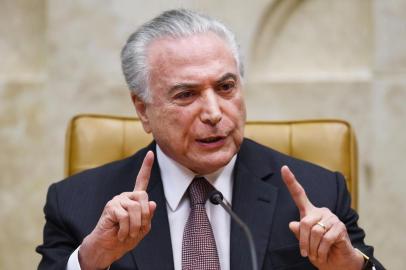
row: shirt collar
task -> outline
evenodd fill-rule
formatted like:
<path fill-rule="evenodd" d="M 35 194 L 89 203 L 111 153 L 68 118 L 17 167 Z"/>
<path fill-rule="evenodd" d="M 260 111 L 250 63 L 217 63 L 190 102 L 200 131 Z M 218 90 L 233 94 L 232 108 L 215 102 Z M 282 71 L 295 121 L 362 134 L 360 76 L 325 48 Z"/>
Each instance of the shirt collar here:
<path fill-rule="evenodd" d="M 166 201 L 172 211 L 176 211 L 188 187 L 196 175 L 194 172 L 167 156 L 160 148 L 157 143 L 156 148 L 157 158 L 159 165 Z M 237 155 L 234 155 L 233 157 L 227 165 L 212 173 L 207 175 L 203 175 L 216 189 L 220 191 L 228 202 L 232 202 L 233 171 Z"/>

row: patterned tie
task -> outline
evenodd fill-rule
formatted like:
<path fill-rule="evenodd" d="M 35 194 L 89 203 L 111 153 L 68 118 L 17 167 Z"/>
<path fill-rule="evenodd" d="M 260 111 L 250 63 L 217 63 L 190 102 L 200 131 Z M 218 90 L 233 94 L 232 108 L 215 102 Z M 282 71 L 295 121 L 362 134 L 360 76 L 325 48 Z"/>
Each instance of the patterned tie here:
<path fill-rule="evenodd" d="M 215 241 L 211 225 L 208 218 L 205 208 L 205 204 L 210 192 L 213 188 L 204 177 L 195 177 L 188 189 L 191 206 L 191 211 L 184 230 L 182 248 L 182 270 L 220 270 L 220 264 Z"/>

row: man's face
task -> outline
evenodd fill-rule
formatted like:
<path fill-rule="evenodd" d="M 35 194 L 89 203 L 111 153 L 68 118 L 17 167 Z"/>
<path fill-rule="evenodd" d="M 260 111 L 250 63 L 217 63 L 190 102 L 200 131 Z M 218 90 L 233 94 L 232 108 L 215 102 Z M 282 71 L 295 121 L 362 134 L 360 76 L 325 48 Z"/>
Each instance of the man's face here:
<path fill-rule="evenodd" d="M 137 112 L 141 119 L 145 130 L 152 133 L 156 141 L 164 153 L 184 166 L 199 174 L 211 173 L 227 164 L 238 151 L 243 139 L 243 133 L 246 115 L 245 106 L 242 94 L 241 83 L 237 64 L 227 44 L 219 37 L 212 32 L 179 39 L 175 39 L 167 37 L 156 40 L 148 46 L 148 61 L 150 69 L 149 87 L 151 92 L 151 102 L 144 103 L 133 97 Z"/>

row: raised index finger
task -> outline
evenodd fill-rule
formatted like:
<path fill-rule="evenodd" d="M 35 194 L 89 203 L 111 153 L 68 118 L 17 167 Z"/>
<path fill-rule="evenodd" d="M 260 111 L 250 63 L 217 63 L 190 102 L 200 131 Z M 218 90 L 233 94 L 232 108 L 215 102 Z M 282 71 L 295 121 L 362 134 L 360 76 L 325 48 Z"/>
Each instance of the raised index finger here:
<path fill-rule="evenodd" d="M 303 188 L 296 179 L 294 175 L 286 165 L 284 165 L 281 169 L 281 173 L 283 180 L 289 191 L 291 195 L 291 196 L 299 210 L 301 215 L 301 217 L 305 215 L 308 210 L 313 206 L 309 200 Z"/>
<path fill-rule="evenodd" d="M 154 154 L 152 151 L 148 151 L 144 159 L 141 167 L 136 179 L 134 190 L 135 191 L 146 191 L 148 185 L 152 167 L 154 159 Z"/>

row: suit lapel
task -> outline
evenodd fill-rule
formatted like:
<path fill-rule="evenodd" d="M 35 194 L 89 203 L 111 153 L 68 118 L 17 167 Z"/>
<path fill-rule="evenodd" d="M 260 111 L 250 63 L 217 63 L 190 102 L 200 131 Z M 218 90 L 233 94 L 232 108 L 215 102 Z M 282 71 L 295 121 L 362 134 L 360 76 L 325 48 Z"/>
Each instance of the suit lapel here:
<path fill-rule="evenodd" d="M 256 158 L 252 159 L 241 150 L 240 155 L 245 155 L 245 157 L 239 156 L 236 164 L 235 173 L 235 178 L 233 190 L 233 209 L 242 220 L 247 223 L 253 235 L 254 241 L 256 248 L 258 263 L 258 269 L 262 269 L 267 246 L 269 240 L 278 191 L 278 189 L 265 181 L 272 175 L 271 169 L 265 165 L 266 161 L 259 162 L 255 162 Z M 251 260 L 248 243 L 242 230 L 232 221 L 231 228 L 230 251 L 230 265 L 232 270 L 242 270 L 251 269 Z"/>
<path fill-rule="evenodd" d="M 272 174 L 271 168 L 266 165 L 266 161 L 262 160 L 258 153 L 250 153 L 249 148 L 243 145 L 237 160 L 234 174 L 233 201 L 232 205 L 233 209 L 248 226 L 252 232 L 256 248 L 258 263 L 258 268 L 261 269 L 263 264 L 267 246 L 269 241 L 278 191 L 276 187 L 267 182 Z M 173 270 L 174 266 L 169 225 L 166 207 L 166 200 L 164 194 L 158 163 L 155 161 L 151 174 L 150 182 L 147 191 L 151 200 L 157 202 L 157 208 L 152 223 L 152 228 L 150 232 L 131 253 L 138 270 Z M 230 253 L 230 268 L 233 270 L 242 270 L 251 269 L 251 260 L 249 252 L 249 247 L 245 236 L 240 228 L 232 221 L 231 226 Z M 146 150 L 155 150 L 154 144 Z"/>
<path fill-rule="evenodd" d="M 149 199 L 156 202 L 157 208 L 152 221 L 152 228 L 148 234 L 132 252 L 137 268 L 135 269 L 144 270 L 173 270 L 174 267 L 171 242 L 169 225 L 166 206 L 166 200 L 164 194 L 159 168 L 157 160 L 155 160 L 151 174 L 150 181 L 148 188 Z"/>

